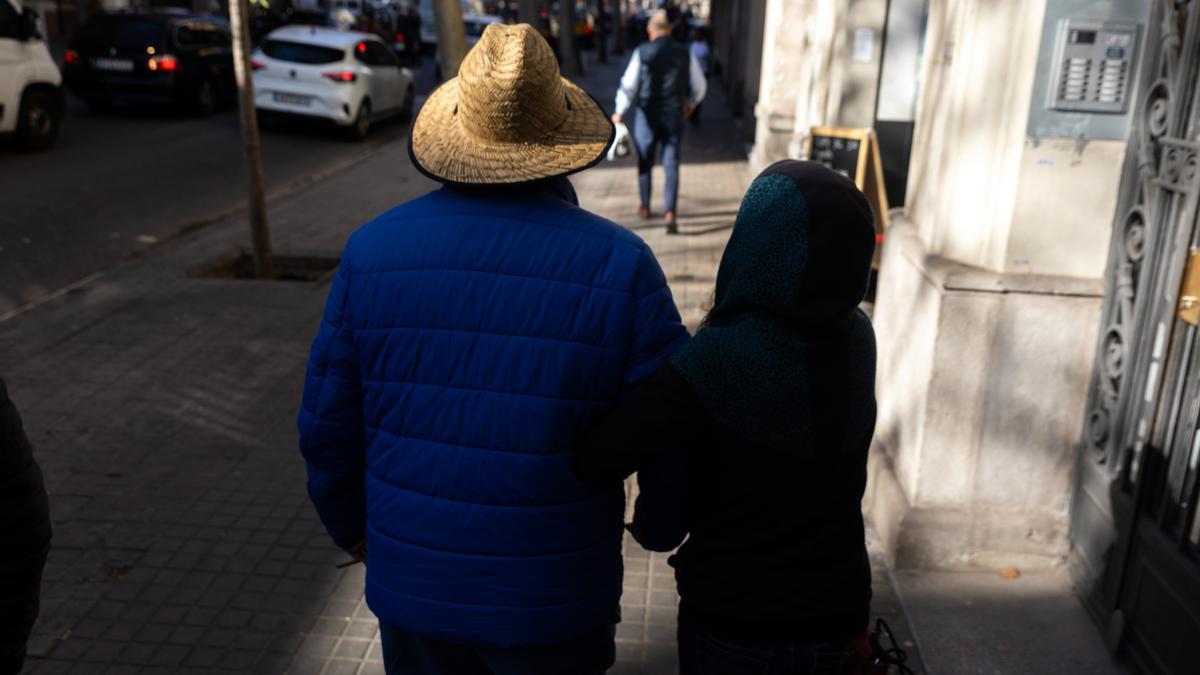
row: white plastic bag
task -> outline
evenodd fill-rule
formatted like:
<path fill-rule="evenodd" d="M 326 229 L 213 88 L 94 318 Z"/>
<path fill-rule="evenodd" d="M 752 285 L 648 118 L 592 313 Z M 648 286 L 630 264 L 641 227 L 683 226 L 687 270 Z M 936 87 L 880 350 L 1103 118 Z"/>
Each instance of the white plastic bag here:
<path fill-rule="evenodd" d="M 629 155 L 632 151 L 632 143 L 631 136 L 627 127 L 622 123 L 615 123 L 615 138 L 607 153 L 607 160 L 612 161 Z"/>

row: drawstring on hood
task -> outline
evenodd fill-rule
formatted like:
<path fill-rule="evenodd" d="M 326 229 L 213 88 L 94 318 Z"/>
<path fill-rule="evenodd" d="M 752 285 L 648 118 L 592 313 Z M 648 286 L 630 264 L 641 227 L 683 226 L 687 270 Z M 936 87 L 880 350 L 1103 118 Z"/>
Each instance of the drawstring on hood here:
<path fill-rule="evenodd" d="M 866 294 L 875 241 L 872 212 L 866 198 L 851 180 L 817 163 L 787 160 L 768 167 L 755 179 L 744 197 L 718 271 L 714 304 L 706 326 L 670 358 L 672 364 L 720 422 L 756 444 L 807 455 L 825 449 L 838 450 L 843 444 L 858 395 L 873 392 L 874 341 L 868 318 L 856 308 Z M 854 367 L 854 361 L 870 359 L 870 370 Z"/>

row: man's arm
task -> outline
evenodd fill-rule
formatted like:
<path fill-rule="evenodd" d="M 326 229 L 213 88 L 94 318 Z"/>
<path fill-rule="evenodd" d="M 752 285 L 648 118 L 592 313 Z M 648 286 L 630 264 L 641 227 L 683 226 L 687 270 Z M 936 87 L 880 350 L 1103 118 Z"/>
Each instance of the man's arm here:
<path fill-rule="evenodd" d="M 313 344 L 298 423 L 301 452 L 307 463 L 309 495 L 328 532 L 339 547 L 350 551 L 364 540 L 366 527 L 364 478 L 365 474 L 365 444 L 360 373 L 357 364 L 352 331 L 346 314 L 350 282 L 344 266 L 334 278 L 321 324 Z"/>
<path fill-rule="evenodd" d="M 630 354 L 625 373 L 625 387 L 630 387 L 650 376 L 664 359 L 671 354 L 687 340 L 688 336 L 659 263 L 648 246 L 644 245 L 634 286 L 635 317 Z"/>
<path fill-rule="evenodd" d="M 640 69 L 640 58 L 639 51 L 634 50 L 627 67 L 621 79 L 616 96 L 615 111 L 613 117 L 614 123 L 621 123 L 624 115 L 628 112 L 638 88 Z"/>

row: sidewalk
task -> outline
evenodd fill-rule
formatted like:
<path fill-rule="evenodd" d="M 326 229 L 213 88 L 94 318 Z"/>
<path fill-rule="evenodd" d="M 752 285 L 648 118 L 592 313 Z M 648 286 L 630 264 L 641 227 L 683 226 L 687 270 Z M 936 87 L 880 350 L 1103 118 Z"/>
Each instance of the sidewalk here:
<path fill-rule="evenodd" d="M 306 498 L 304 466 L 297 453 L 294 423 L 310 341 L 323 308 L 328 283 L 266 282 L 190 278 L 185 271 L 224 255 L 248 241 L 245 222 L 238 216 L 174 241 L 0 325 L 0 365 L 49 482 L 55 538 L 43 588 L 43 605 L 26 672 L 49 673 L 382 673 L 376 623 L 362 600 L 362 568 L 336 569 L 346 556 L 331 545 Z M 712 288 L 717 263 L 748 177 L 738 151 L 725 140 L 730 124 L 714 91 L 703 129 L 689 131 L 684 151 L 679 237 L 667 237 L 659 222 L 636 220 L 636 187 L 631 160 L 603 165 L 573 178 L 584 206 L 636 229 L 655 248 L 686 320 L 695 325 Z M 401 140 L 318 182 L 270 202 L 275 249 L 336 255 L 351 230 L 383 210 L 435 187 L 411 167 Z M 616 674 L 673 674 L 676 591 L 665 557 L 626 544 L 627 570 Z M 911 638 L 887 573 L 875 558 L 875 614 L 885 616 L 902 641 Z M 622 63 L 613 62 L 581 82 L 607 103 Z"/>

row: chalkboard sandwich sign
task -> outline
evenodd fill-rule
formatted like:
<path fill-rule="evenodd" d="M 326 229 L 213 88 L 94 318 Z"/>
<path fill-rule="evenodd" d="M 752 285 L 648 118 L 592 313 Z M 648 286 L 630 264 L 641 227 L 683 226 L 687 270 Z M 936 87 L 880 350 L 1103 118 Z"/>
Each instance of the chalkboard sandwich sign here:
<path fill-rule="evenodd" d="M 883 179 L 883 172 L 878 143 L 873 128 L 859 128 L 814 127 L 810 130 L 809 159 L 823 164 L 853 180 L 869 201 L 874 211 L 877 243 L 875 259 L 873 266 L 877 267 L 879 259 L 879 246 L 883 243 L 884 231 L 888 223 L 888 202 Z"/>

